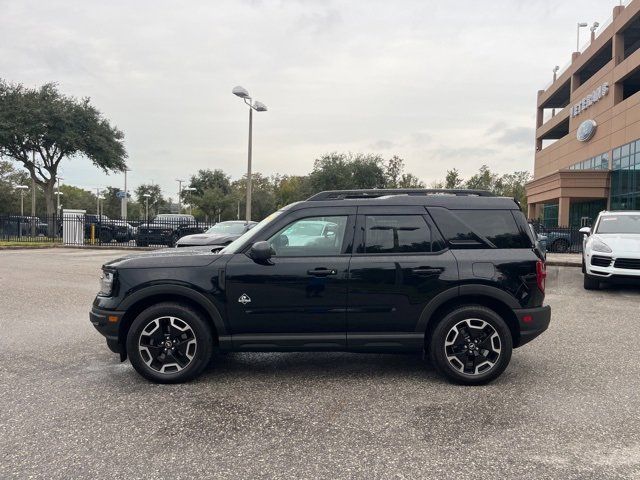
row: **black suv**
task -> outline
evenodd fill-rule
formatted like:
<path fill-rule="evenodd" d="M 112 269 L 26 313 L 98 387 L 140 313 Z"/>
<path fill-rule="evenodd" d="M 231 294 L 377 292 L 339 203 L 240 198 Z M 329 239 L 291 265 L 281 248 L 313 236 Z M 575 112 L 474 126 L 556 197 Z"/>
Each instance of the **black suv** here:
<path fill-rule="evenodd" d="M 204 233 L 204 229 L 195 219 L 192 215 L 176 214 L 158 214 L 152 222 L 141 224 L 138 228 L 136 236 L 136 245 L 143 247 L 151 245 L 160 245 L 175 246 L 177 241 L 182 237 L 187 235 Z"/>
<path fill-rule="evenodd" d="M 174 249 L 119 259 L 104 265 L 101 287 L 90 314 L 91 323 L 106 337 L 108 346 L 124 360 L 127 356 L 139 374 L 153 381 L 165 383 L 185 381 L 201 373 L 211 359 L 214 348 L 224 351 L 277 351 L 426 352 L 440 372 L 456 383 L 483 384 L 499 376 L 509 363 L 513 347 L 519 347 L 542 333 L 550 323 L 550 307 L 543 305 L 546 272 L 542 253 L 537 249 L 526 219 L 513 199 L 492 196 L 484 191 L 450 190 L 357 190 L 323 192 L 277 211 L 218 253 Z"/>

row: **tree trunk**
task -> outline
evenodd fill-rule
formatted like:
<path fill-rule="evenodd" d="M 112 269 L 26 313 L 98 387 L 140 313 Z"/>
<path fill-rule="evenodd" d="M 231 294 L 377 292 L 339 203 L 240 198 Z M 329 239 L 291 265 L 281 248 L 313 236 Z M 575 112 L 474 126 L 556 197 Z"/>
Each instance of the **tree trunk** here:
<path fill-rule="evenodd" d="M 48 230 L 48 236 L 55 236 L 56 232 L 56 208 L 54 196 L 54 183 L 48 183 L 44 188 L 44 194 L 46 205 L 47 218 Z"/>

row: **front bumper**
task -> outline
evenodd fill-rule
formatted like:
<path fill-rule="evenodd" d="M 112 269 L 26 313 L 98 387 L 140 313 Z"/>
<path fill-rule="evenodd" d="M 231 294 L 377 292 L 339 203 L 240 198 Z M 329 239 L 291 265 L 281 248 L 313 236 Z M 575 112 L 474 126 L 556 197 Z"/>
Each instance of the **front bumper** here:
<path fill-rule="evenodd" d="M 619 268 L 614 266 L 617 258 L 629 258 L 633 260 L 640 260 L 640 259 L 636 258 L 637 254 L 633 255 L 629 254 L 619 255 L 615 257 L 610 254 L 592 253 L 586 255 L 585 264 L 586 273 L 595 277 L 601 278 L 603 281 L 614 282 L 622 282 L 626 283 L 635 280 L 640 282 L 640 269 L 632 268 Z M 591 265 L 592 257 L 598 257 L 602 259 L 609 258 L 611 259 L 608 266 L 595 265 Z"/>
<path fill-rule="evenodd" d="M 550 323 L 551 313 L 551 307 L 547 305 L 541 307 L 526 309 L 518 309 L 514 311 L 518 320 L 520 331 L 520 337 L 518 342 L 514 347 L 519 347 L 529 342 L 544 332 L 548 327 Z"/>
<path fill-rule="evenodd" d="M 124 354 L 124 347 L 123 342 L 120 342 L 119 335 L 120 323 L 125 312 L 101 309 L 94 306 L 89 313 L 89 317 L 90 321 L 99 333 L 105 337 L 109 349 L 115 353 Z"/>

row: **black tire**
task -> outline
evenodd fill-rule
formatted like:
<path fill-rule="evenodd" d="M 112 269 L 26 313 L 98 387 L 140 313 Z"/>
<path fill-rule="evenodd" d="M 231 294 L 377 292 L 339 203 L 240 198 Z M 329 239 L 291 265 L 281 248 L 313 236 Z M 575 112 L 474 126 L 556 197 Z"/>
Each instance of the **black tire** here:
<path fill-rule="evenodd" d="M 138 315 L 128 332 L 126 345 L 127 353 L 131 363 L 138 373 L 150 381 L 158 383 L 181 383 L 192 379 L 199 375 L 210 362 L 214 346 L 214 339 L 210 325 L 201 313 L 187 305 L 170 302 L 163 302 L 148 308 Z M 174 353 L 165 354 L 164 341 L 174 342 Z"/>
<path fill-rule="evenodd" d="M 170 236 L 169 241 L 169 245 L 167 246 L 174 247 L 175 247 L 176 244 L 181 237 L 177 232 L 175 232 Z"/>
<path fill-rule="evenodd" d="M 600 288 L 600 280 L 597 278 L 592 277 L 594 276 L 588 275 L 585 271 L 584 275 L 583 284 L 585 290 L 599 290 Z"/>
<path fill-rule="evenodd" d="M 135 242 L 137 247 L 146 247 L 148 246 L 148 242 L 137 239 L 136 240 Z"/>
<path fill-rule="evenodd" d="M 102 244 L 108 244 L 112 242 L 113 236 L 111 231 L 107 229 L 102 229 L 101 228 L 99 236 L 101 245 Z"/>
<path fill-rule="evenodd" d="M 557 253 L 565 253 L 569 251 L 570 245 L 568 241 L 566 240 L 561 239 L 554 241 L 551 247 L 551 251 Z"/>
<path fill-rule="evenodd" d="M 429 340 L 429 351 L 432 362 L 439 372 L 455 383 L 467 385 L 478 385 L 485 384 L 497 378 L 507 367 L 510 361 L 513 345 L 511 333 L 505 322 L 497 313 L 490 309 L 479 305 L 467 305 L 458 308 L 445 315 L 435 328 Z M 465 349 L 459 353 L 453 354 L 451 349 Z M 470 344 L 474 344 L 474 352 L 471 352 Z M 445 345 L 453 340 L 453 345 Z M 496 333 L 499 340 L 494 339 Z M 465 359 L 464 364 L 459 358 Z M 482 352 L 488 352 L 485 357 Z M 468 331 L 466 336 L 464 330 Z"/>

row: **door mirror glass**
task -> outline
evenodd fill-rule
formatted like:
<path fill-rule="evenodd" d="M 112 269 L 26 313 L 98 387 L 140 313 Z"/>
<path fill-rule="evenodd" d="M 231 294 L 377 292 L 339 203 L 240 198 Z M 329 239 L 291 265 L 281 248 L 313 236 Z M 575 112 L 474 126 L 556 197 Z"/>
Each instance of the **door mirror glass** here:
<path fill-rule="evenodd" d="M 589 227 L 583 227 L 581 228 L 580 228 L 579 232 L 588 236 L 591 232 L 591 228 Z"/>
<path fill-rule="evenodd" d="M 264 262 L 268 260 L 272 257 L 273 253 L 271 245 L 265 241 L 260 241 L 253 244 L 250 250 L 250 255 L 253 260 L 259 262 Z"/>

